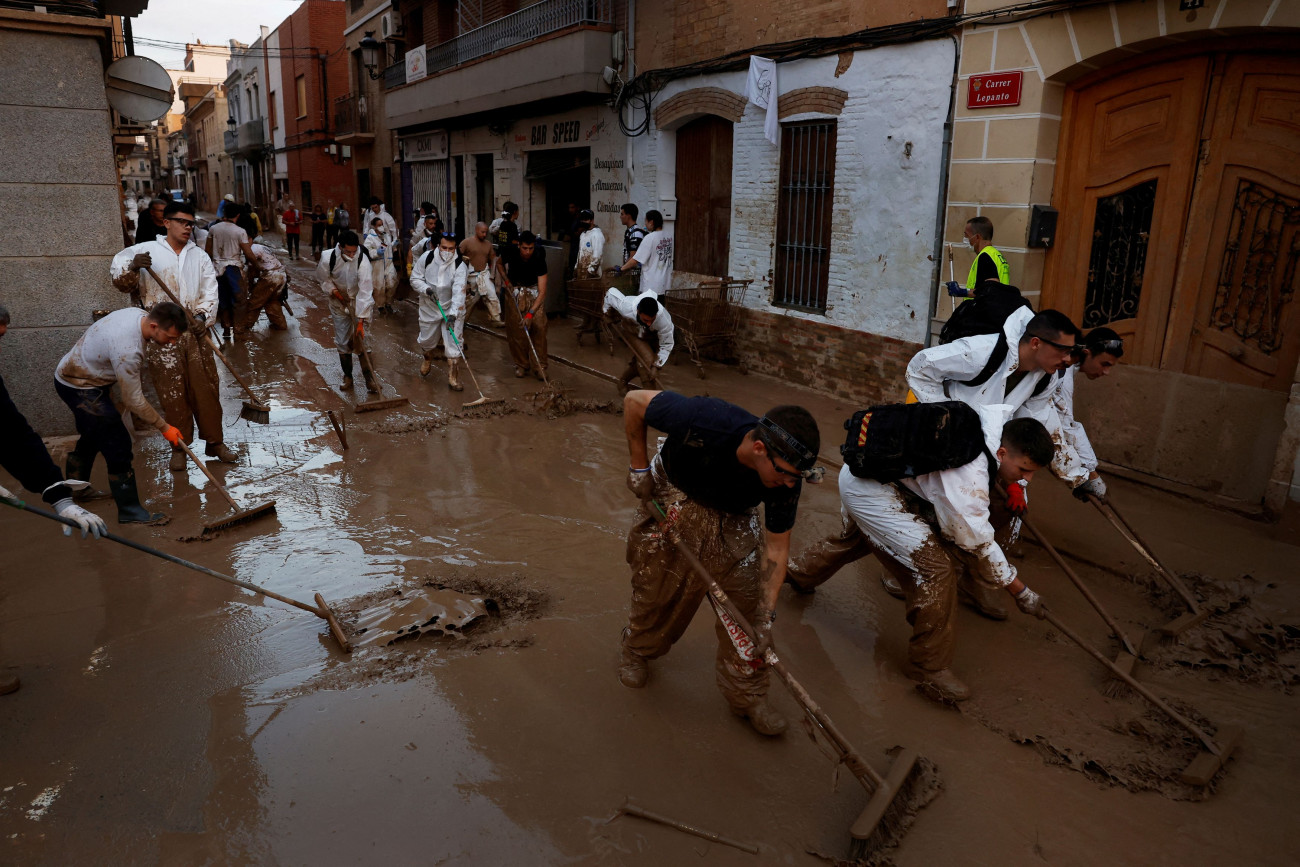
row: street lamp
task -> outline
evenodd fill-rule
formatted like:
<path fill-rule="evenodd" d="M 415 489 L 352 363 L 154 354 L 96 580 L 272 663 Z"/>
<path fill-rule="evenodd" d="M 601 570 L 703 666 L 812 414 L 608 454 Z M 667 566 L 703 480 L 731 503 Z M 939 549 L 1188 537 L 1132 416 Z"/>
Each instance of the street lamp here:
<path fill-rule="evenodd" d="M 236 132 L 238 124 L 233 114 L 228 117 L 227 125 L 230 133 L 234 134 Z"/>
<path fill-rule="evenodd" d="M 382 75 L 382 71 L 377 71 L 379 67 L 379 55 L 382 48 L 382 43 L 375 39 L 372 31 L 366 31 L 363 38 L 359 44 L 362 54 L 363 64 L 371 80 L 378 80 Z"/>

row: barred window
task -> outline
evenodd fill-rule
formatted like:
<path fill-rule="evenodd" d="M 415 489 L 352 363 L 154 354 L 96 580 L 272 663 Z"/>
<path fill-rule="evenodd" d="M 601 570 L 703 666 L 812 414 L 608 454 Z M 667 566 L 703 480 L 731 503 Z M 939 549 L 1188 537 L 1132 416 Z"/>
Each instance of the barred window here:
<path fill-rule="evenodd" d="M 782 124 L 779 193 L 777 216 L 774 305 L 821 312 L 827 307 L 837 120 L 832 119 Z"/>

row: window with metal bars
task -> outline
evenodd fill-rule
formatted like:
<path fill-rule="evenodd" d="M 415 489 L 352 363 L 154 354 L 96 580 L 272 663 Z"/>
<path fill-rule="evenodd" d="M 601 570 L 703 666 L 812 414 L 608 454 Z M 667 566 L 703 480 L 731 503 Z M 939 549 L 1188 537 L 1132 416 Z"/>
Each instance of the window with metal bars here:
<path fill-rule="evenodd" d="M 776 251 L 773 304 L 779 306 L 822 312 L 827 307 L 837 120 L 831 119 L 782 124 L 779 190 L 776 231 Z"/>

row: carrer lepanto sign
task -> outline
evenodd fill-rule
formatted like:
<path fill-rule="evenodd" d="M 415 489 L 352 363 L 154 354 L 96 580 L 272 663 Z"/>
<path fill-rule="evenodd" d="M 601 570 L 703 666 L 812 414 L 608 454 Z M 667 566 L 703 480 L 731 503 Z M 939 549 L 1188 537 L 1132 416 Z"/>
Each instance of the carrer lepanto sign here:
<path fill-rule="evenodd" d="M 986 74 L 972 75 L 968 81 L 968 89 L 967 108 L 972 109 L 1020 105 L 1023 76 L 1021 71 Z"/>

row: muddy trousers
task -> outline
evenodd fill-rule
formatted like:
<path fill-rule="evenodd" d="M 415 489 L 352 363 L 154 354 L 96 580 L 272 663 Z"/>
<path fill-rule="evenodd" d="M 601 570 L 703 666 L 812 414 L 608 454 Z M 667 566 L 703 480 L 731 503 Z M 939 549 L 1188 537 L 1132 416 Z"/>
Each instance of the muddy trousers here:
<path fill-rule="evenodd" d="M 201 343 L 194 333 L 185 331 L 177 343 L 165 346 L 150 342 L 146 348 L 146 356 L 163 417 L 180 431 L 186 443 L 193 442 L 196 421 L 199 435 L 208 445 L 218 445 L 224 440 L 218 376 L 215 358 L 205 339 Z"/>
<path fill-rule="evenodd" d="M 73 388 L 55 380 L 56 393 L 71 410 L 79 437 L 72 454 L 85 469 L 87 478 L 97 455 L 103 453 L 110 476 L 131 472 L 133 457 L 131 436 L 111 398 L 111 386 L 86 389 Z"/>
<path fill-rule="evenodd" d="M 812 590 L 829 580 L 843 567 L 872 554 L 874 549 L 847 511 L 841 508 L 842 526 L 840 530 L 806 548 L 790 561 L 787 568 L 787 579 L 802 590 Z"/>
<path fill-rule="evenodd" d="M 513 307 L 513 311 L 506 315 L 506 329 L 509 348 L 512 359 L 516 367 L 526 370 L 534 370 L 539 363 L 542 371 L 546 370 L 548 364 L 547 343 L 547 317 L 544 310 L 539 311 L 525 327 L 523 316 L 529 311 L 536 300 L 537 293 L 535 289 L 516 289 L 514 301 L 507 299 L 506 304 Z M 537 362 L 533 361 L 533 353 L 529 345 L 529 336 L 536 352 Z"/>
<path fill-rule="evenodd" d="M 245 297 L 243 290 L 243 274 L 239 267 L 227 264 L 218 275 L 218 322 L 224 327 L 229 328 L 242 319 L 243 304 Z"/>
<path fill-rule="evenodd" d="M 626 386 L 634 379 L 639 378 L 643 387 L 650 388 L 660 388 L 654 365 L 658 357 L 658 335 L 651 334 L 648 339 L 639 336 L 639 328 L 627 322 L 621 322 L 610 327 L 621 329 L 624 337 L 632 348 L 632 354 L 624 371 L 620 377 L 621 383 Z"/>
<path fill-rule="evenodd" d="M 708 591 L 670 539 L 662 537 L 658 523 L 643 504 L 628 537 L 627 558 L 632 568 L 632 596 L 628 625 L 623 638 L 623 651 L 652 660 L 665 654 L 684 633 Z M 676 503 L 667 506 L 673 528 L 702 561 L 744 617 L 752 622 L 761 596 L 761 554 L 762 534 L 756 509 L 745 515 L 729 515 L 688 500 L 674 488 L 665 495 L 665 484 L 659 484 L 659 500 Z M 744 710 L 762 701 L 768 691 L 768 673 L 765 666 L 756 669 L 740 658 L 720 622 L 710 610 L 707 615 L 713 620 L 717 639 L 715 674 L 718 687 L 730 706 Z"/>
<path fill-rule="evenodd" d="M 280 297 L 287 278 L 286 271 L 263 271 L 249 292 L 246 309 L 242 318 L 237 324 L 238 331 L 248 331 L 256 325 L 264 309 L 273 330 L 286 330 L 288 326 L 281 303 Z"/>
<path fill-rule="evenodd" d="M 859 528 L 869 552 L 874 552 L 884 568 L 898 580 L 904 592 L 907 621 L 914 629 L 907 648 L 910 664 L 923 671 L 937 671 L 951 667 L 955 648 L 955 626 L 959 581 L 965 572 L 963 561 L 953 546 L 943 540 L 935 528 L 912 510 L 902 494 L 894 485 L 856 478 L 844 467 L 839 476 L 842 506 Z"/>
<path fill-rule="evenodd" d="M 467 320 L 470 314 L 481 301 L 485 306 L 492 320 L 497 323 L 502 323 L 502 312 L 499 298 L 489 273 L 469 271 L 466 288 L 465 314 L 463 318 Z"/>

